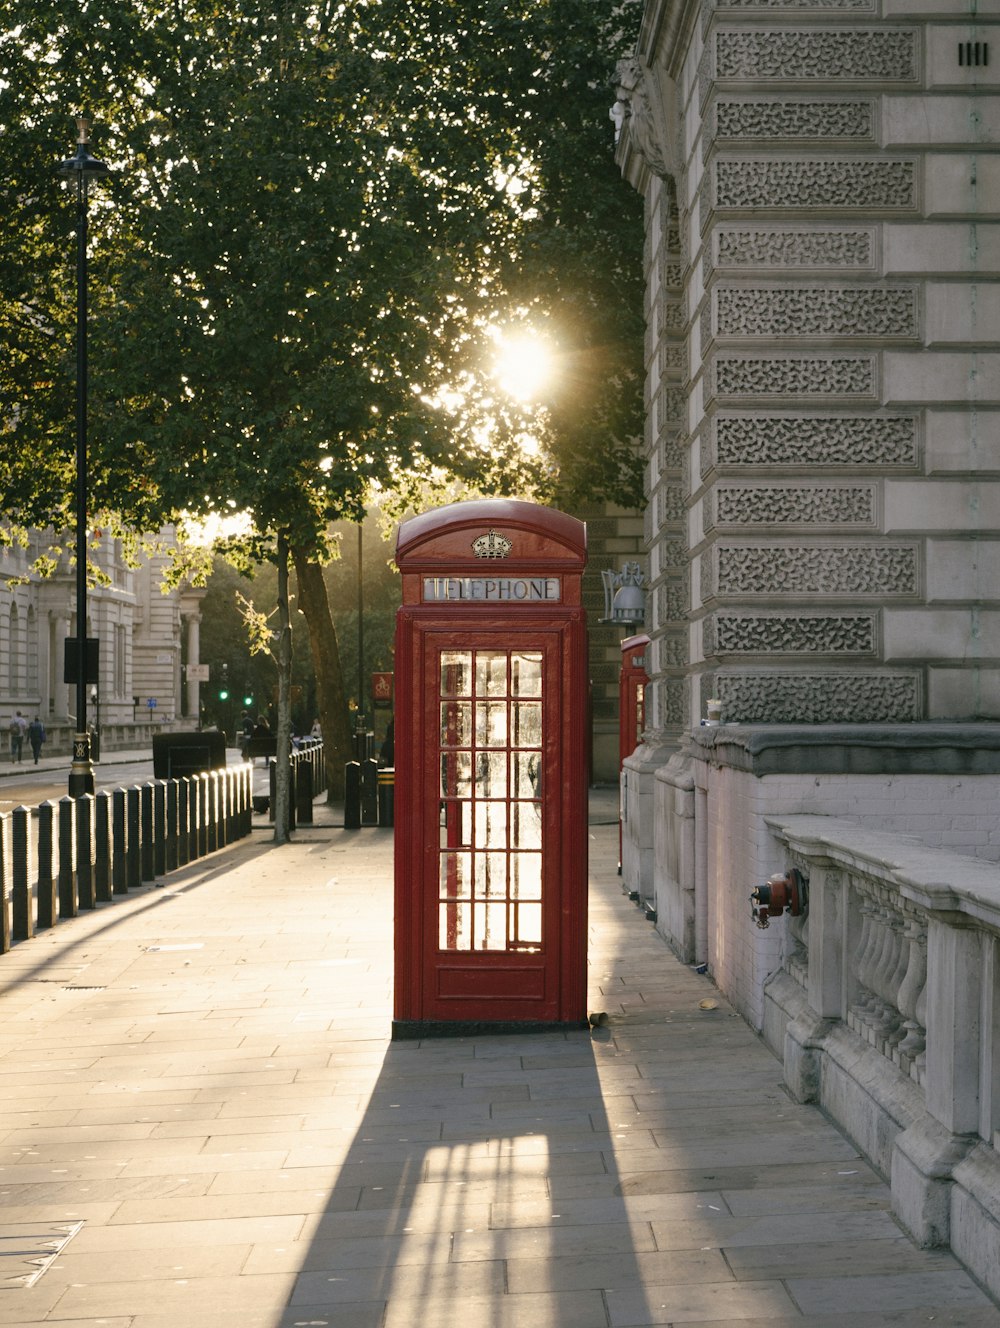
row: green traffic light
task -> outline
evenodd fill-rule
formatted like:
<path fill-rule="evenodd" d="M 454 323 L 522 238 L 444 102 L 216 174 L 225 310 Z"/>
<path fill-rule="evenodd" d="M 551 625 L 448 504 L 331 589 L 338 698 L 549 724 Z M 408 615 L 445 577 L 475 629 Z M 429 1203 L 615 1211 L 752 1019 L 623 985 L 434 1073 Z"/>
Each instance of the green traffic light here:
<path fill-rule="evenodd" d="M 224 701 L 228 699 L 229 693 L 227 689 L 220 689 L 219 694 L 219 700 Z"/>
<path fill-rule="evenodd" d="M 243 702 L 244 706 L 248 708 L 252 706 L 253 702 L 253 695 L 245 695 L 243 698 Z"/>

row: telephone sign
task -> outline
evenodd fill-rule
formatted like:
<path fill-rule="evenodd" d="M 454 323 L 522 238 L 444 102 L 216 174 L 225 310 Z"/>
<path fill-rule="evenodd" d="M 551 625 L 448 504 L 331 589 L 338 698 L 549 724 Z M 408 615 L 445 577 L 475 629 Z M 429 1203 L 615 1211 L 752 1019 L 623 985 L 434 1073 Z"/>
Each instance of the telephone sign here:
<path fill-rule="evenodd" d="M 395 1038 L 483 1030 L 571 1027 L 586 1025 L 587 855 L 586 627 L 579 589 L 587 552 L 584 523 L 557 511 L 514 500 L 482 500 L 444 507 L 402 523 L 395 555 L 403 579 L 403 602 L 397 617 L 395 743 Z"/>

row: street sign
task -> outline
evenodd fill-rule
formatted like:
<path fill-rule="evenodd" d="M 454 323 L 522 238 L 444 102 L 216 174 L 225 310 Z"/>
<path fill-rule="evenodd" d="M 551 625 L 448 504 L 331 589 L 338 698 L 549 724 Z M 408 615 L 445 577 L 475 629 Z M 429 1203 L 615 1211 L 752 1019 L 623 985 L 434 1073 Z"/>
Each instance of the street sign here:
<path fill-rule="evenodd" d="M 186 667 L 186 674 L 188 681 L 192 681 L 202 683 L 207 683 L 210 678 L 210 666 L 207 664 L 188 664 Z"/>

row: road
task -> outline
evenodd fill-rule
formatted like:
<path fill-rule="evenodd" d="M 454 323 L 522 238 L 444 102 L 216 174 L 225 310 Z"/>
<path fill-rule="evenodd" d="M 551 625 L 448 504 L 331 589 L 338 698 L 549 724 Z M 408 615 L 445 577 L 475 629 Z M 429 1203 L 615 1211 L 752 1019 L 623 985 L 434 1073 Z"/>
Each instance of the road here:
<path fill-rule="evenodd" d="M 31 765 L 25 765 L 23 774 L 7 774 L 11 767 L 9 763 L 4 764 L 3 777 L 0 781 L 0 813 L 6 813 L 21 805 L 33 808 L 45 800 L 56 800 L 67 795 L 70 760 L 68 754 L 61 769 L 50 760 L 37 769 Z M 145 782 L 153 778 L 152 755 L 145 759 L 120 763 L 97 763 L 94 768 L 96 789 L 111 789 Z"/>

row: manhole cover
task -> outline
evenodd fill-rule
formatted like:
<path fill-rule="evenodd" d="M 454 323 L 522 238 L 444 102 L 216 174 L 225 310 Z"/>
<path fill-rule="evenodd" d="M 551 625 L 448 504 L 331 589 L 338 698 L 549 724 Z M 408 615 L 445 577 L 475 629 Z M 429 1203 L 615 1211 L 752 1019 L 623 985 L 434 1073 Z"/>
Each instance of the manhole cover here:
<path fill-rule="evenodd" d="M 33 1224 L 12 1224 L 0 1228 L 0 1287 L 6 1289 L 29 1288 L 37 1282 L 74 1236 L 82 1229 L 84 1221 L 71 1223 Z"/>

